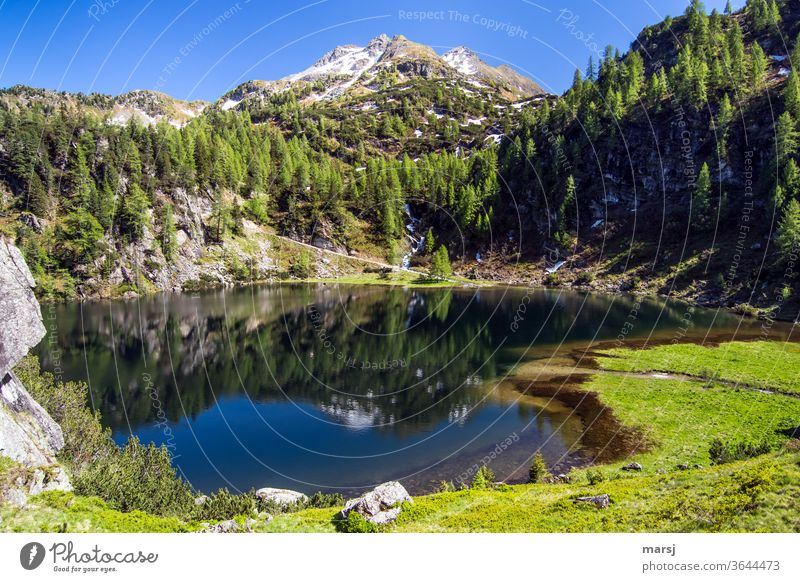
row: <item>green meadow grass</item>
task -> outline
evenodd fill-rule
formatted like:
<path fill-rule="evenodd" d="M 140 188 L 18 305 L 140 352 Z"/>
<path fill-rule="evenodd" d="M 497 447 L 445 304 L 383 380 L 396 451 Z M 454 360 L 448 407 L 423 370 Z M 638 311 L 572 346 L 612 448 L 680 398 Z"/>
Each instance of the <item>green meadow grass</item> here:
<path fill-rule="evenodd" d="M 692 344 L 682 344 L 664 345 L 636 351 L 614 349 L 603 352 L 606 356 L 598 359 L 604 369 L 633 372 L 669 372 L 685 374 L 705 379 L 723 381 L 761 389 L 800 394 L 800 344 L 777 342 L 730 342 L 708 347 Z"/>

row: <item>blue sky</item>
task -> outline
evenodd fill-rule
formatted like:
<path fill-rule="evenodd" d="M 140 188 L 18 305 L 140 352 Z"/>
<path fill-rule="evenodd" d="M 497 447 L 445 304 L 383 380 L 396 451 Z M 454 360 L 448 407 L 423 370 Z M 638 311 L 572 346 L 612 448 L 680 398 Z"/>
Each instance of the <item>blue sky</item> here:
<path fill-rule="evenodd" d="M 492 65 L 506 63 L 529 75 L 550 91 L 561 93 L 571 80 L 575 67 L 584 68 L 589 55 L 611 43 L 625 51 L 641 27 L 683 12 L 688 0 L 512 0 L 484 1 L 423 0 L 348 2 L 341 0 L 260 1 L 256 0 L 187 0 L 181 1 L 125 0 L 0 0 L 0 87 L 23 84 L 62 90 L 117 94 L 134 89 L 157 89 L 179 98 L 213 100 L 240 83 L 250 79 L 275 79 L 303 69 L 337 44 L 365 44 L 380 33 L 401 34 L 442 51 L 462 44 L 471 47 Z M 726 0 L 705 0 L 706 7 L 722 9 Z M 739 7 L 744 0 L 734 0 L 734 7 Z"/>

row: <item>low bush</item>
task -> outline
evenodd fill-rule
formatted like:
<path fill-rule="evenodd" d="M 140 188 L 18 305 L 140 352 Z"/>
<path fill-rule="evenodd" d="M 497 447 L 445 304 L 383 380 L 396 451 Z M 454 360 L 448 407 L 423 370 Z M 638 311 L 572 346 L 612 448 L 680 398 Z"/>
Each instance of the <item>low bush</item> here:
<path fill-rule="evenodd" d="M 59 455 L 72 472 L 79 473 L 85 465 L 97 459 L 113 453 L 117 448 L 111 438 L 110 430 L 102 428 L 99 413 L 92 412 L 88 405 L 88 388 L 86 384 L 73 382 L 57 383 L 52 374 L 41 372 L 38 359 L 34 356 L 27 356 L 15 367 L 15 373 L 34 399 L 39 403 L 62 428 L 65 444 Z"/>
<path fill-rule="evenodd" d="M 342 519 L 339 513 L 334 519 L 334 523 L 337 530 L 342 533 L 378 533 L 381 529 L 376 525 L 367 521 L 361 514 L 355 511 L 351 511 L 346 518 Z"/>
<path fill-rule="evenodd" d="M 202 504 L 196 505 L 193 513 L 195 518 L 199 520 L 225 520 L 241 515 L 249 516 L 255 513 L 257 509 L 257 505 L 255 496 L 253 491 L 243 494 L 231 494 L 227 488 L 221 488 L 215 493 L 208 496 Z"/>
<path fill-rule="evenodd" d="M 95 495 L 106 501 L 110 507 L 124 512 L 136 510 L 163 516 L 188 516 L 195 505 L 191 487 L 178 476 L 172 464 L 168 450 L 164 447 L 157 447 L 152 443 L 147 446 L 142 445 L 136 437 L 131 437 L 124 448 L 120 449 L 87 465 L 72 479 L 76 493 L 89 496 Z"/>
<path fill-rule="evenodd" d="M 596 485 L 606 480 L 605 473 L 599 469 L 589 469 L 586 473 L 587 480 L 590 485 Z"/>
<path fill-rule="evenodd" d="M 713 440 L 709 448 L 709 455 L 711 459 L 711 463 L 716 465 L 730 463 L 736 461 L 744 460 L 766 454 L 773 450 L 773 446 L 767 441 L 756 442 L 744 441 L 739 441 L 731 443 L 725 443 L 718 438 Z"/>

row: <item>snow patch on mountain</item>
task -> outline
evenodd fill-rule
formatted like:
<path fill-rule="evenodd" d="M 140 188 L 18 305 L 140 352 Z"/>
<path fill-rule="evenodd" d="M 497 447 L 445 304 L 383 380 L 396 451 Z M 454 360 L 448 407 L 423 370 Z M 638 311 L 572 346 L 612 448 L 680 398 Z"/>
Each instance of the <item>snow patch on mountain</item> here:
<path fill-rule="evenodd" d="M 478 65 L 480 61 L 479 57 L 471 50 L 466 47 L 459 46 L 443 54 L 442 57 L 448 64 L 462 74 L 468 77 L 474 75 L 478 72 Z"/>

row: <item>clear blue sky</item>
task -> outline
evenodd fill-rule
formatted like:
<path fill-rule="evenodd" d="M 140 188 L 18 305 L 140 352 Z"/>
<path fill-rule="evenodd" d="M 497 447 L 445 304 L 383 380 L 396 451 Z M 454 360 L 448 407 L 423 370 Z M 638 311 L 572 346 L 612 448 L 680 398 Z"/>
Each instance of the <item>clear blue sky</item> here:
<path fill-rule="evenodd" d="M 379 33 L 400 34 L 443 51 L 458 45 L 467 45 L 492 64 L 508 63 L 533 78 L 550 91 L 561 93 L 568 86 L 576 66 L 583 69 L 590 53 L 611 44 L 626 50 L 642 26 L 682 13 L 689 0 L 501 0 L 493 1 L 414 0 L 394 1 L 291 0 L 287 1 L 243 0 L 0 0 L 0 88 L 20 84 L 63 90 L 117 94 L 134 89 L 157 89 L 179 98 L 213 100 L 240 83 L 250 79 L 275 79 L 305 68 L 336 44 L 365 44 Z M 708 9 L 722 9 L 726 0 L 705 0 Z M 424 20 L 413 12 L 429 11 Z M 744 0 L 732 3 L 738 8 Z"/>

